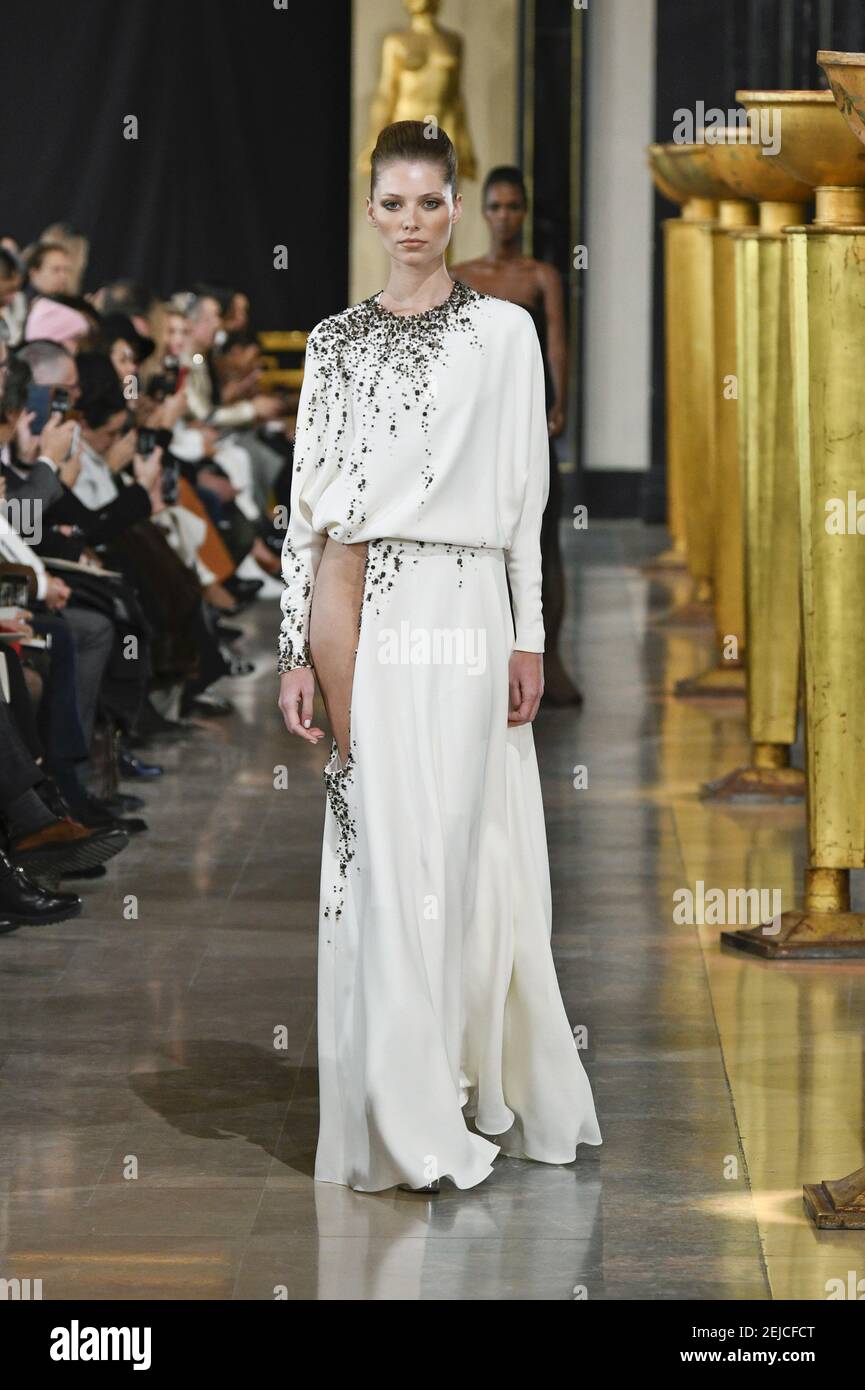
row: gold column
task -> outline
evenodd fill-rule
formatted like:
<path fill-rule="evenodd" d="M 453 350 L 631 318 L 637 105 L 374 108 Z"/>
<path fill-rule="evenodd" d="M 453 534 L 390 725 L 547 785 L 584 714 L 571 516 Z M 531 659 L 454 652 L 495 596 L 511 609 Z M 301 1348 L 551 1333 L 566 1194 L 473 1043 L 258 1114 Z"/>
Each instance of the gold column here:
<path fill-rule="evenodd" d="M 711 540 L 709 511 L 705 491 L 705 473 L 702 492 L 698 485 L 708 457 L 711 438 L 711 420 L 706 407 L 706 395 L 712 374 L 713 337 L 711 235 L 713 224 L 710 220 L 685 217 L 664 222 L 665 285 L 669 287 L 666 357 L 666 389 L 667 419 L 673 463 L 672 509 L 698 605 L 707 603 L 711 582 Z M 685 621 L 693 621 L 694 614 L 686 607 L 679 616 Z"/>
<path fill-rule="evenodd" d="M 865 547 L 855 534 L 832 534 L 826 523 L 834 499 L 846 508 L 849 493 L 865 495 L 865 395 L 861 386 L 865 346 L 865 159 L 827 92 L 754 94 L 748 108 L 776 105 L 782 109 L 782 143 L 778 159 L 787 172 L 816 188 L 815 224 L 790 228 L 789 241 L 796 454 L 799 478 L 809 867 L 805 876 L 803 909 L 784 913 L 779 924 L 722 934 L 724 941 L 771 959 L 865 957 L 865 915 L 850 912 L 849 870 L 865 867 L 865 654 L 861 617 L 865 599 Z"/>
<path fill-rule="evenodd" d="M 692 598 L 659 619 L 663 625 L 688 626 L 705 622 L 712 589 L 713 553 L 711 471 L 713 428 L 711 389 L 714 376 L 714 337 L 712 235 L 716 200 L 730 197 L 729 189 L 709 171 L 706 146 L 670 144 L 650 147 L 650 168 L 661 191 L 684 202 L 682 215 L 664 224 L 668 459 L 671 463 L 669 506 L 674 539 L 683 540 L 692 587 Z"/>
<path fill-rule="evenodd" d="M 645 571 L 683 569 L 687 566 L 686 535 L 686 470 L 687 418 L 683 415 L 680 387 L 688 361 L 688 344 L 685 332 L 686 321 L 681 294 L 682 274 L 678 253 L 683 242 L 674 229 L 682 220 L 691 223 L 712 223 L 717 215 L 717 203 L 711 200 L 691 197 L 687 188 L 673 185 L 669 176 L 676 177 L 675 160 L 663 145 L 651 145 L 647 151 L 649 167 L 655 186 L 661 195 L 680 209 L 680 218 L 666 219 L 662 224 L 664 247 L 664 317 L 667 528 L 673 545 L 642 567 Z"/>
<path fill-rule="evenodd" d="M 800 635 L 799 491 L 794 448 L 792 374 L 786 237 L 779 228 L 801 222 L 803 214 L 799 205 L 763 204 L 760 230 L 742 233 L 737 242 L 737 312 L 740 316 L 741 458 L 743 469 L 747 713 L 751 750 L 751 763 L 705 789 L 706 794 L 721 801 L 756 798 L 774 801 L 801 800 L 805 787 L 803 771 L 790 766 L 790 748 L 796 742 L 799 703 Z"/>
<path fill-rule="evenodd" d="M 735 230 L 753 224 L 757 217 L 753 203 L 743 199 L 723 199 L 719 204 L 718 224 L 712 229 L 713 371 L 710 385 L 711 455 L 709 486 L 705 489 L 713 582 L 713 610 L 718 660 L 709 671 L 677 683 L 676 695 L 712 699 L 743 696 L 745 685 L 743 651 L 745 640 L 743 565 L 743 532 L 738 429 L 738 382 L 735 283 Z"/>
<path fill-rule="evenodd" d="M 737 192 L 758 201 L 759 225 L 735 234 L 739 449 L 743 511 L 746 693 L 751 752 L 749 764 L 702 788 L 702 796 L 725 802 L 756 799 L 773 802 L 798 801 L 804 794 L 804 774 L 790 765 L 790 748 L 797 736 L 801 626 L 798 481 L 794 451 L 786 226 L 803 224 L 811 187 L 785 172 L 764 145 L 755 142 L 750 129 L 726 131 L 727 147 L 715 146 L 717 170 Z M 752 94 L 742 90 L 735 95 L 738 105 L 746 107 Z"/>

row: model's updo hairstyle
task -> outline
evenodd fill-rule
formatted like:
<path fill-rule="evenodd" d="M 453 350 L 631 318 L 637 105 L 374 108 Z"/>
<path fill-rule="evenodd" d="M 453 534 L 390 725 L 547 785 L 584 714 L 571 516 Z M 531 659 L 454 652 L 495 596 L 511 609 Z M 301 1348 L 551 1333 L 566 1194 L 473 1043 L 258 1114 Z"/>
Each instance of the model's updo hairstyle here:
<path fill-rule="evenodd" d="M 371 156 L 370 199 L 373 198 L 374 189 L 383 168 L 390 163 L 403 160 L 414 161 L 423 160 L 439 164 L 443 169 L 446 182 L 455 197 L 457 190 L 457 171 L 458 163 L 455 147 L 446 132 L 435 124 L 413 120 L 405 120 L 390 124 L 380 131 Z"/>
<path fill-rule="evenodd" d="M 524 206 L 528 208 L 528 196 L 523 173 L 517 166 L 509 165 L 501 165 L 493 168 L 487 175 L 484 181 L 482 192 L 482 205 L 485 205 L 489 190 L 492 185 L 502 183 L 513 186 L 520 192 Z"/>

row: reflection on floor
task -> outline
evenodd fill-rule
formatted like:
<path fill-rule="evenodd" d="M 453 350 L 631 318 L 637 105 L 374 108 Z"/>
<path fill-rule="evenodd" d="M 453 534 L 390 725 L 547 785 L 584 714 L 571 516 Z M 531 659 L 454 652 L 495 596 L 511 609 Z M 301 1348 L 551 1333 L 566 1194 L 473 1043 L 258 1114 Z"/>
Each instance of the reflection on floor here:
<path fill-rule="evenodd" d="M 240 712 L 158 752 L 167 774 L 148 796 L 150 827 L 87 893 L 86 919 L 0 938 L 0 1277 L 41 1279 L 45 1298 L 326 1299 L 825 1298 L 827 1282 L 862 1266 L 862 1234 L 816 1234 L 802 1215 L 801 1183 L 843 1175 L 862 1164 L 864 963 L 772 965 L 719 950 L 717 927 L 673 923 L 674 891 L 689 887 L 778 888 L 790 907 L 801 876 L 805 813 L 799 809 L 723 811 L 697 801 L 697 784 L 735 768 L 746 752 L 742 704 L 713 712 L 672 699 L 673 682 L 710 664 L 708 633 L 671 634 L 650 620 L 682 592 L 682 579 L 644 576 L 638 562 L 662 547 L 661 535 L 625 522 L 567 534 L 570 610 L 564 652 L 586 693 L 586 711 L 544 710 L 536 723 L 554 884 L 554 950 L 569 1017 L 588 1031 L 585 1053 L 605 1142 L 562 1169 L 499 1158 L 489 1180 L 466 1193 L 449 1188 L 431 1200 L 396 1191 L 370 1196 L 311 1180 L 316 1133 L 315 925 L 326 749 L 289 745 L 275 709 L 275 603 L 262 604 L 246 621 L 262 663 L 255 678 L 232 682 Z M 286 762 L 294 792 L 274 789 L 274 767 Z M 588 788 L 573 788 L 578 764 L 588 769 Z"/>

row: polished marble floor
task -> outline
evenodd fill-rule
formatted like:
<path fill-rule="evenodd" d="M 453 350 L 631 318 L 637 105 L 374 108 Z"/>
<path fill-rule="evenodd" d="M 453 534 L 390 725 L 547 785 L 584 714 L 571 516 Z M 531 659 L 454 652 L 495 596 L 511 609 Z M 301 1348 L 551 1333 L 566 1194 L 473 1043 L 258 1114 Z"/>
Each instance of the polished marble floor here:
<path fill-rule="evenodd" d="M 587 1029 L 586 1060 L 605 1143 L 558 1168 L 500 1158 L 489 1180 L 465 1193 L 449 1187 L 432 1200 L 404 1193 L 363 1194 L 311 1180 L 316 1135 L 315 922 L 326 751 L 288 743 L 276 711 L 273 659 L 278 606 L 263 602 L 244 619 L 258 674 L 232 684 L 238 715 L 205 724 L 183 744 L 157 748 L 167 773 L 146 795 L 150 826 L 86 893 L 87 916 L 76 922 L 0 936 L 0 1277 L 42 1279 L 43 1298 L 342 1299 L 823 1299 L 827 1282 L 865 1265 L 865 1233 L 818 1234 L 803 1217 L 801 1183 L 844 1175 L 863 1163 L 865 963 L 771 965 L 719 949 L 717 927 L 675 924 L 673 892 L 693 885 L 780 888 L 785 908 L 793 904 L 802 866 L 805 815 L 800 808 L 725 811 L 698 801 L 697 784 L 736 767 L 746 750 L 742 704 L 712 711 L 673 699 L 673 682 L 710 664 L 707 632 L 673 633 L 653 621 L 681 594 L 681 579 L 644 575 L 639 563 L 662 546 L 662 535 L 634 523 L 599 523 L 566 537 L 571 606 L 563 651 L 586 692 L 585 711 L 543 710 L 536 723 L 554 887 L 554 951 L 569 1018 Z M 275 768 L 286 763 L 291 790 L 274 789 Z M 587 767 L 588 787 L 574 789 L 576 766 Z"/>

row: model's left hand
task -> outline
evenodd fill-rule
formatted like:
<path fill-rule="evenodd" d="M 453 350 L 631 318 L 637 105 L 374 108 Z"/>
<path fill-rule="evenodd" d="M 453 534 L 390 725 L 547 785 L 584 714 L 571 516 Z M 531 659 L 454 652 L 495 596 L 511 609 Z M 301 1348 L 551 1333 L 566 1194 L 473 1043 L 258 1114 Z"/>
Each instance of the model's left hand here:
<path fill-rule="evenodd" d="M 549 408 L 547 420 L 548 428 L 548 434 L 550 438 L 559 438 L 564 431 L 566 423 L 565 410 L 560 406 L 555 404 Z"/>
<path fill-rule="evenodd" d="M 544 689 L 543 666 L 543 654 L 514 650 L 511 654 L 509 665 L 509 684 L 510 706 L 508 714 L 508 726 L 512 727 L 529 723 L 535 719 Z"/>

